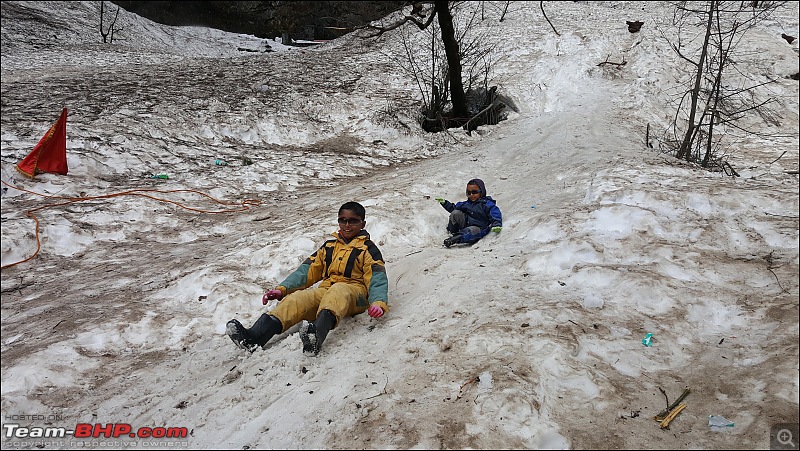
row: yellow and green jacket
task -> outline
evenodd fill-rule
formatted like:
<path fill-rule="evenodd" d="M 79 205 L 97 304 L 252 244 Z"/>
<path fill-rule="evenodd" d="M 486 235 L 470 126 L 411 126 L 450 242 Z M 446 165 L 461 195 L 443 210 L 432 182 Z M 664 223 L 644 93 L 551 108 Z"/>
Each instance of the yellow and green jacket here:
<path fill-rule="evenodd" d="M 326 288 L 335 283 L 350 283 L 361 284 L 366 288 L 368 295 L 367 299 L 357 299 L 357 306 L 366 307 L 375 302 L 388 313 L 388 280 L 381 252 L 371 239 L 366 230 L 362 231 L 347 243 L 336 231 L 332 233 L 335 239 L 328 240 L 281 283 L 278 289 L 286 296 L 295 291 L 307 288 L 321 281 L 320 288 Z"/>

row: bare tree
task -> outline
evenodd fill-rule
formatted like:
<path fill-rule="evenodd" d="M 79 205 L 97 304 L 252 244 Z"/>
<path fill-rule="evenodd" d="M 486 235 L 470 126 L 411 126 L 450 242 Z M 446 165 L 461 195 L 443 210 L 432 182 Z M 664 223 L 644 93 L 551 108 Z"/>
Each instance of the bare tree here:
<path fill-rule="evenodd" d="M 121 8 L 117 5 L 116 11 L 113 18 L 106 28 L 104 24 L 106 18 L 105 5 L 106 1 L 100 1 L 100 24 L 99 26 L 101 35 L 104 43 L 113 43 L 114 33 L 122 30 L 122 27 L 116 27 L 116 24 L 119 14 Z"/>
<path fill-rule="evenodd" d="M 448 128 L 464 126 L 468 131 L 486 123 L 496 123 L 499 118 L 498 112 L 505 107 L 497 99 L 496 90 L 489 87 L 492 59 L 492 47 L 487 36 L 474 31 L 486 12 L 482 2 L 459 2 L 436 1 L 427 4 L 427 10 L 417 5 L 410 14 L 389 19 L 386 24 L 373 24 L 367 27 L 366 38 L 373 38 L 398 28 L 403 35 L 404 62 L 399 63 L 409 77 L 415 81 L 422 95 L 425 106 L 423 111 L 422 126 L 426 131 L 440 131 Z M 424 39 L 418 39 L 404 24 L 412 24 L 426 33 Z M 455 10 L 461 18 L 461 24 L 454 20 Z M 503 18 L 507 10 L 507 4 L 502 9 Z M 458 8 L 472 8 L 463 11 Z"/>
<path fill-rule="evenodd" d="M 673 22 L 678 28 L 677 38 L 668 40 L 675 53 L 688 64 L 691 83 L 681 97 L 671 128 L 674 136 L 670 150 L 678 158 L 698 163 L 703 167 L 718 167 L 737 175 L 731 166 L 720 159 L 720 150 L 727 133 L 736 130 L 750 133 L 737 123 L 749 113 L 757 113 L 763 120 L 772 116 L 767 106 L 775 100 L 771 98 L 761 98 L 757 88 L 778 80 L 767 77 L 757 79 L 757 75 L 748 73 L 744 64 L 753 60 L 737 50 L 737 46 L 743 39 L 746 32 L 768 17 L 786 2 L 762 2 L 756 7 L 749 2 L 712 0 L 705 2 L 698 8 L 691 8 L 688 2 L 677 3 Z M 698 48 L 683 40 L 685 27 L 702 26 L 702 42 Z"/>

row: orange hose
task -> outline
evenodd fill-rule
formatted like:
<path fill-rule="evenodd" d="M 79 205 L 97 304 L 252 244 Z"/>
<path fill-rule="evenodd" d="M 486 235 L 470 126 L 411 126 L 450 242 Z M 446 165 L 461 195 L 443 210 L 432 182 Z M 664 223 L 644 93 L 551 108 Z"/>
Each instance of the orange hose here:
<path fill-rule="evenodd" d="M 98 199 L 105 199 L 119 196 L 132 195 L 149 198 L 157 201 L 170 203 L 179 207 L 192 211 L 211 214 L 215 214 L 237 212 L 249 210 L 251 206 L 257 206 L 261 204 L 261 201 L 253 199 L 246 199 L 238 203 L 229 203 L 221 201 L 207 194 L 195 190 L 187 189 L 166 190 L 150 189 L 135 189 L 106 195 L 83 197 L 75 197 L 59 196 L 43 194 L 14 186 L 1 179 L 0 181 L 4 184 L 14 189 L 36 195 L 54 199 L 64 199 L 64 202 L 46 204 L 36 208 L 26 211 L 25 215 L 35 220 L 35 234 L 37 246 L 36 252 L 26 259 L 0 267 L 2 269 L 14 266 L 28 261 L 34 258 L 39 252 L 41 246 L 39 236 L 39 221 L 34 212 L 45 208 L 64 205 L 82 201 Z M 179 202 L 154 196 L 147 194 L 148 192 L 165 194 L 189 192 L 198 194 L 219 204 L 229 206 L 238 204 L 239 208 L 212 211 L 185 206 Z"/>

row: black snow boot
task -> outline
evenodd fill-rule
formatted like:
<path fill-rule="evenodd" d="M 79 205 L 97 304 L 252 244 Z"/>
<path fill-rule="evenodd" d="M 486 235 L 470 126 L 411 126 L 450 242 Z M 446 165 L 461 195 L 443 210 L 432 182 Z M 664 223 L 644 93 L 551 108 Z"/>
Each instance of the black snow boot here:
<path fill-rule="evenodd" d="M 305 322 L 299 334 L 303 344 L 303 352 L 315 355 L 317 355 L 321 349 L 323 343 L 329 332 L 336 323 L 336 316 L 329 310 L 322 310 L 315 321 L 312 323 Z"/>
<path fill-rule="evenodd" d="M 462 236 L 459 234 L 457 234 L 445 239 L 443 243 L 445 247 L 449 247 L 448 248 L 454 244 L 460 243 L 461 241 Z"/>
<path fill-rule="evenodd" d="M 250 352 L 254 352 L 258 348 L 264 346 L 273 336 L 282 332 L 282 325 L 280 321 L 273 316 L 263 313 L 250 329 L 245 329 L 238 320 L 233 319 L 228 322 L 226 326 L 226 331 L 228 335 L 237 346 Z"/>

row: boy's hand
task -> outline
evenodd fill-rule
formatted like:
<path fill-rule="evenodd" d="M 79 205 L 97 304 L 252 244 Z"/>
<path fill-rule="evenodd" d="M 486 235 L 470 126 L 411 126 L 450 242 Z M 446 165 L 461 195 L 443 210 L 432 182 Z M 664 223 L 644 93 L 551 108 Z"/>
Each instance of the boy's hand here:
<path fill-rule="evenodd" d="M 492 227 L 491 231 L 496 233 L 500 233 L 502 229 L 502 227 L 500 226 L 494 226 L 496 227 Z"/>
<path fill-rule="evenodd" d="M 369 316 L 373 318 L 379 318 L 383 316 L 384 312 L 382 308 L 378 305 L 373 305 L 369 307 L 368 312 Z"/>
<path fill-rule="evenodd" d="M 262 298 L 262 304 L 265 305 L 267 304 L 269 300 L 273 300 L 276 299 L 280 301 L 282 299 L 283 295 L 281 291 L 277 289 L 272 289 L 274 290 L 269 290 Z"/>
<path fill-rule="evenodd" d="M 438 197 L 434 199 L 436 200 L 436 201 L 443 205 L 446 202 L 445 199 Z"/>

